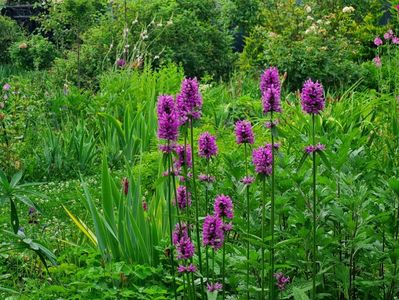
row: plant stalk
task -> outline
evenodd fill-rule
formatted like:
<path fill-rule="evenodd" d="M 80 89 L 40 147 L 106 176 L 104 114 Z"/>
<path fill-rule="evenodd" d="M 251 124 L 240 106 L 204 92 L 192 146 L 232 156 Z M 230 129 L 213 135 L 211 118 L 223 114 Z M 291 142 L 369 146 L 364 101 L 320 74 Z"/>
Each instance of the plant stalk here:
<path fill-rule="evenodd" d="M 202 274 L 203 274 L 202 262 L 201 249 L 200 233 L 199 224 L 199 200 L 197 196 L 196 181 L 195 165 L 194 148 L 193 126 L 193 119 L 191 116 L 190 121 L 191 145 L 192 163 L 193 182 L 193 186 L 195 201 L 195 211 L 196 233 L 196 238 L 198 250 L 198 255 L 200 274 L 201 272 L 200 281 L 201 285 L 200 286 L 202 298 L 205 299 L 204 290 L 204 286 Z"/>
<path fill-rule="evenodd" d="M 247 295 L 247 299 L 250 299 L 249 284 L 249 271 L 250 265 L 249 267 L 250 251 L 250 243 L 249 239 L 250 229 L 250 204 L 249 200 L 250 196 L 249 190 L 249 186 L 247 183 L 246 188 L 246 205 L 247 213 L 246 217 L 247 225 L 247 247 L 246 251 L 247 265 L 246 279 Z M 248 176 L 248 171 L 247 150 L 247 143 L 245 143 L 244 146 L 245 166 L 245 172 L 247 178 Z"/>
<path fill-rule="evenodd" d="M 313 234 L 312 232 L 313 238 L 313 251 L 312 274 L 312 299 L 315 300 L 316 298 L 316 275 L 317 269 L 316 262 L 317 258 L 316 233 L 316 200 L 317 202 L 316 195 L 316 151 L 312 151 L 313 173 L 313 184 L 312 182 L 313 190 L 313 221 Z M 312 140 L 314 146 L 315 144 L 315 116 L 316 115 L 312 114 Z"/>
<path fill-rule="evenodd" d="M 171 176 L 169 173 L 168 179 L 168 213 L 169 221 L 170 241 L 170 254 L 171 269 L 173 281 L 174 298 L 177 300 L 176 282 L 175 275 L 174 257 L 173 244 L 173 240 L 172 233 L 173 235 L 172 216 L 171 193 Z M 169 152 L 167 159 L 167 168 L 168 172 L 170 172 L 170 165 L 171 155 Z M 170 145 L 170 144 L 169 140 L 168 143 L 168 149 Z"/>
<path fill-rule="evenodd" d="M 261 266 L 262 270 L 261 273 L 261 299 L 265 299 L 265 270 L 265 257 L 264 253 L 265 235 L 264 225 L 265 223 L 265 208 L 266 188 L 266 178 L 267 177 L 263 176 L 262 181 L 262 200 L 261 204 L 262 208 L 261 207 L 262 212 L 261 225 L 261 238 L 262 242 L 261 251 Z"/>
<path fill-rule="evenodd" d="M 273 130 L 271 130 L 271 136 L 272 158 L 272 168 L 271 181 L 272 179 L 271 188 L 271 213 L 270 230 L 271 234 L 270 249 L 270 261 L 271 265 L 269 277 L 269 298 L 270 300 L 274 299 L 274 276 L 273 278 L 274 272 L 274 235 L 275 213 L 275 163 L 274 156 L 275 152 L 274 145 L 274 137 Z M 273 114 L 271 111 L 271 117 L 270 121 L 273 127 Z"/>

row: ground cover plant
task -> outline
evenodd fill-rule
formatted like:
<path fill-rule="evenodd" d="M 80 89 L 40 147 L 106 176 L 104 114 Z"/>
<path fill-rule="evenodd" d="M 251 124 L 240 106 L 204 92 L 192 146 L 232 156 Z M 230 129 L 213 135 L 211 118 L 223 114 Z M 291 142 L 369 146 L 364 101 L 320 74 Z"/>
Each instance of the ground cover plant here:
<path fill-rule="evenodd" d="M 0 299 L 397 299 L 399 294 L 399 91 L 397 85 L 399 4 L 389 0 L 384 6 L 378 1 L 237 1 L 91 1 L 69 0 L 59 2 L 41 1 L 42 13 L 34 17 L 38 27 L 30 33 L 8 17 L 0 18 L 0 31 L 9 33 L 0 48 L 0 149 Z"/>

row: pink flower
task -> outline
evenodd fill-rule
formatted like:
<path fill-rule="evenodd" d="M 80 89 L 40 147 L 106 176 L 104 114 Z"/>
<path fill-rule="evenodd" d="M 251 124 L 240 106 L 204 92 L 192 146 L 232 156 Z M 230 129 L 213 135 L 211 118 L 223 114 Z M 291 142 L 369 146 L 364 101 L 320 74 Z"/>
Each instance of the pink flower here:
<path fill-rule="evenodd" d="M 383 43 L 382 39 L 378 36 L 374 39 L 374 44 L 377 46 L 379 46 L 383 44 Z"/>
<path fill-rule="evenodd" d="M 392 38 L 392 43 L 395 44 L 399 44 L 399 38 L 395 36 Z"/>
<path fill-rule="evenodd" d="M 377 68 L 379 68 L 383 65 L 382 64 L 381 60 L 379 56 L 376 56 L 373 60 L 374 63 Z"/>
<path fill-rule="evenodd" d="M 384 35 L 384 39 L 387 40 L 391 39 L 394 35 L 393 36 L 393 32 L 392 29 L 389 29 Z"/>

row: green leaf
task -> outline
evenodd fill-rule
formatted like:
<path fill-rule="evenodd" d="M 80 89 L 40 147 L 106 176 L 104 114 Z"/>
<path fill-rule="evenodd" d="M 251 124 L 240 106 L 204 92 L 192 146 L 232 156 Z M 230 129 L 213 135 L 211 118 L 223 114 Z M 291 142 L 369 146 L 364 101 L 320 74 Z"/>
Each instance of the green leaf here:
<path fill-rule="evenodd" d="M 304 153 L 299 163 L 297 168 L 297 172 L 299 172 L 305 161 L 309 154 L 305 151 L 304 152 Z"/>
<path fill-rule="evenodd" d="M 11 212 L 11 223 L 13 230 L 15 234 L 18 232 L 19 228 L 19 221 L 16 206 L 13 200 L 11 199 L 10 198 Z"/>
<path fill-rule="evenodd" d="M 398 197 L 399 195 L 399 180 L 393 177 L 389 179 L 388 183 L 390 187 L 397 195 Z"/>
<path fill-rule="evenodd" d="M 327 157 L 323 151 L 317 151 L 317 153 L 320 157 L 324 163 L 327 168 L 331 171 L 332 169 L 332 167 Z"/>
<path fill-rule="evenodd" d="M 309 300 L 309 298 L 306 294 L 305 291 L 296 287 L 294 287 L 293 290 L 293 295 L 295 300 Z"/>

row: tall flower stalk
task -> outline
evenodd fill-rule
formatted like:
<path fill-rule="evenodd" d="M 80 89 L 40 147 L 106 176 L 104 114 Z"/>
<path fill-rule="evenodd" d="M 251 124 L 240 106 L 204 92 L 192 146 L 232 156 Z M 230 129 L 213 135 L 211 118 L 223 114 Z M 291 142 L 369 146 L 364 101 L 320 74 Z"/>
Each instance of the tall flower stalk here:
<path fill-rule="evenodd" d="M 166 141 L 166 145 L 161 145 L 160 148 L 166 155 L 166 167 L 168 175 L 167 195 L 169 223 L 170 243 L 170 258 L 172 278 L 173 282 L 174 298 L 177 299 L 174 256 L 173 245 L 173 240 L 172 236 L 173 232 L 173 226 L 171 198 L 172 198 L 171 183 L 171 157 L 173 148 L 178 136 L 178 129 L 179 125 L 178 120 L 178 116 L 175 102 L 173 96 L 165 95 L 161 95 L 158 99 L 157 107 L 158 121 L 158 138 L 162 140 Z"/>
<path fill-rule="evenodd" d="M 231 198 L 227 196 L 223 195 L 220 195 L 216 197 L 214 207 L 214 215 L 222 219 L 223 225 L 223 232 L 227 232 L 229 228 L 226 228 L 225 223 L 225 218 L 229 219 L 233 219 L 233 204 Z M 226 238 L 224 238 L 224 240 L 222 252 L 222 272 L 223 300 L 225 297 L 225 252 Z"/>
<path fill-rule="evenodd" d="M 262 95 L 263 113 L 265 114 L 270 113 L 270 119 L 269 126 L 271 134 L 271 205 L 270 228 L 271 241 L 270 239 L 270 256 L 269 261 L 270 261 L 269 284 L 269 299 L 274 299 L 274 268 L 275 253 L 274 249 L 275 245 L 274 233 L 275 221 L 275 158 L 274 154 L 275 150 L 275 131 L 277 122 L 274 122 L 272 113 L 281 112 L 281 86 L 278 69 L 274 67 L 272 67 L 265 70 L 261 77 L 260 84 L 260 88 Z"/>
<path fill-rule="evenodd" d="M 252 160 L 255 167 L 255 171 L 259 176 L 262 182 L 262 189 L 261 212 L 262 217 L 261 222 L 261 241 L 262 239 L 261 248 L 261 266 L 262 270 L 261 275 L 261 299 L 265 299 L 265 276 L 264 272 L 265 268 L 265 258 L 264 254 L 265 236 L 265 211 L 266 189 L 266 177 L 270 176 L 272 172 L 272 152 L 270 144 L 258 148 L 253 150 L 252 155 Z"/>
<path fill-rule="evenodd" d="M 241 181 L 246 187 L 246 213 L 247 233 L 246 266 L 247 267 L 246 278 L 247 298 L 249 299 L 250 295 L 249 290 L 249 275 L 250 267 L 249 263 L 250 253 L 250 242 L 249 238 L 250 232 L 250 185 L 253 181 L 253 177 L 249 177 L 248 166 L 248 161 L 247 144 L 254 144 L 254 137 L 251 124 L 249 121 L 238 121 L 235 125 L 236 144 L 244 144 L 244 155 L 245 173 L 245 177 Z"/>
<path fill-rule="evenodd" d="M 317 214 L 316 175 L 317 171 L 316 166 L 316 152 L 324 150 L 325 146 L 318 144 L 316 146 L 315 137 L 315 115 L 321 113 L 324 109 L 325 103 L 323 86 L 318 82 L 314 82 L 310 79 L 305 82 L 301 92 L 301 100 L 302 110 L 306 113 L 311 115 L 312 121 L 312 130 L 311 134 L 312 138 L 312 145 L 306 147 L 305 150 L 307 153 L 312 155 L 312 189 L 313 195 L 312 200 L 312 240 L 313 244 L 312 251 L 312 300 L 316 299 L 317 292 L 316 291 L 317 260 L 317 243 L 316 239 L 317 227 Z"/>
<path fill-rule="evenodd" d="M 208 185 L 213 181 L 212 177 L 209 173 L 209 163 L 211 158 L 217 155 L 218 149 L 216 142 L 216 138 L 209 133 L 205 132 L 200 135 L 198 142 L 198 146 L 199 150 L 198 155 L 206 160 L 207 170 L 207 175 L 200 175 L 200 180 L 205 182 L 206 186 L 205 195 L 206 214 L 210 213 L 209 212 L 208 193 Z M 205 249 L 206 259 L 206 264 L 207 276 L 209 279 L 209 261 L 208 248 Z"/>
<path fill-rule="evenodd" d="M 190 141 L 191 149 L 194 149 L 193 121 L 201 117 L 202 101 L 202 97 L 199 91 L 199 85 L 196 79 L 187 78 L 183 80 L 180 93 L 176 97 L 177 106 L 179 115 L 178 115 L 180 126 L 189 123 L 190 129 Z M 198 258 L 200 273 L 201 273 L 200 280 L 201 284 L 200 288 L 202 297 L 205 298 L 203 284 L 203 271 L 200 236 L 199 221 L 199 199 L 197 194 L 196 181 L 195 165 L 194 150 L 191 154 L 192 167 L 193 191 L 195 206 L 195 216 L 196 238 L 198 253 Z"/>

